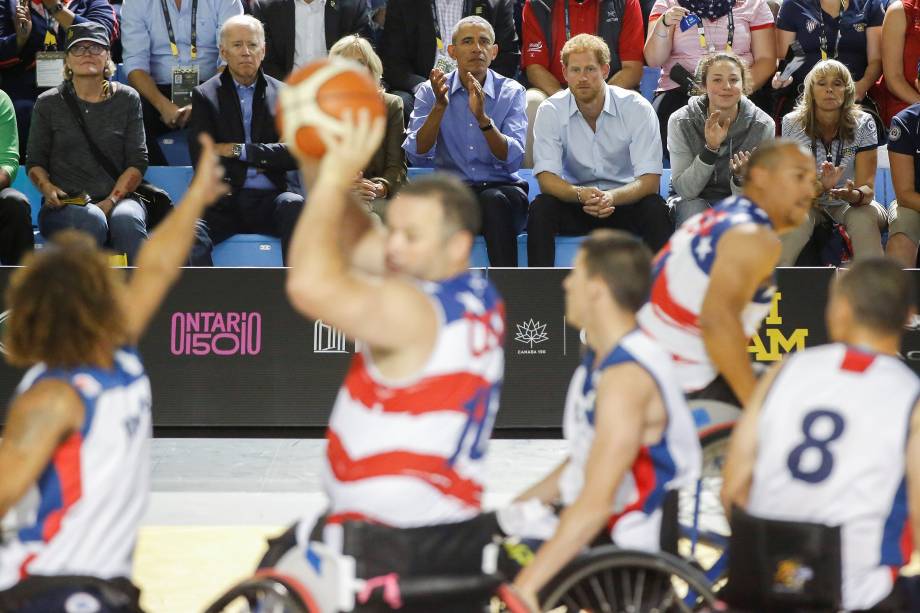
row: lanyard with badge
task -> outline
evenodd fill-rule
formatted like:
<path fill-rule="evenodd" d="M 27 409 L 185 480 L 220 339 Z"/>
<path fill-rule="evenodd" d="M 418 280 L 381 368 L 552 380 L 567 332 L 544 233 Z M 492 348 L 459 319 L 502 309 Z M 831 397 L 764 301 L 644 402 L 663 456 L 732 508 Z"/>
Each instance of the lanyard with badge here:
<path fill-rule="evenodd" d="M 680 23 L 680 27 L 682 32 L 686 31 L 690 28 L 695 26 L 697 31 L 700 48 L 710 53 L 715 53 L 716 50 L 714 45 L 711 41 L 707 42 L 705 29 L 702 18 L 694 13 L 690 13 L 683 18 Z M 731 1 L 727 15 L 727 40 L 725 50 L 732 53 L 735 28 L 733 11 L 735 2 Z"/>
<path fill-rule="evenodd" d="M 842 21 L 843 15 L 847 8 L 847 5 L 844 0 L 840 0 L 840 13 L 837 20 L 838 24 L 837 34 L 834 47 L 833 56 L 829 56 L 828 51 L 828 46 L 827 25 L 824 16 L 824 10 L 818 0 L 818 10 L 821 20 L 821 30 L 819 36 L 819 42 L 821 53 L 821 57 L 822 61 L 826 60 L 830 57 L 836 59 L 838 55 L 839 46 L 842 34 Z"/>
<path fill-rule="evenodd" d="M 571 32 L 570 19 L 570 13 L 569 2 L 572 0 L 565 0 L 563 4 L 564 4 L 564 16 L 565 36 L 565 40 L 568 41 L 572 36 Z M 616 16 L 616 9 L 615 5 L 611 3 L 611 7 L 614 13 L 615 18 L 618 19 Z"/>
<path fill-rule="evenodd" d="M 835 142 L 839 144 L 834 159 L 834 166 L 839 167 L 841 163 L 844 151 L 843 142 L 836 138 L 831 141 L 830 147 L 822 141 L 822 145 L 825 150 L 825 159 L 828 163 L 832 160 L 831 153 Z M 817 159 L 817 140 L 813 137 L 811 140 L 811 148 L 816 161 Z"/>
<path fill-rule="evenodd" d="M 199 83 L 199 65 L 192 65 L 177 65 L 172 68 L 171 89 L 171 101 L 177 106 L 181 107 L 191 104 L 192 98 L 192 91 Z M 179 55 L 179 50 L 174 30 L 166 0 L 161 0 L 161 6 L 165 21 L 170 44 L 171 53 L 178 61 Z M 198 0 L 192 0 L 191 21 L 190 56 L 192 60 L 197 59 L 197 16 Z"/>
<path fill-rule="evenodd" d="M 436 41 L 436 56 L 435 67 L 445 74 L 456 69 L 456 64 L 448 54 L 444 42 L 438 12 L 436 4 L 436 0 L 430 0 L 431 9 Z"/>
<path fill-rule="evenodd" d="M 63 76 L 65 53 L 58 50 L 57 37 L 55 33 L 58 28 L 58 23 L 49 13 L 47 9 L 42 4 L 43 14 L 46 24 L 46 30 L 43 45 L 43 51 L 36 53 L 36 87 L 41 88 L 49 88 L 58 86 L 63 81 Z"/>

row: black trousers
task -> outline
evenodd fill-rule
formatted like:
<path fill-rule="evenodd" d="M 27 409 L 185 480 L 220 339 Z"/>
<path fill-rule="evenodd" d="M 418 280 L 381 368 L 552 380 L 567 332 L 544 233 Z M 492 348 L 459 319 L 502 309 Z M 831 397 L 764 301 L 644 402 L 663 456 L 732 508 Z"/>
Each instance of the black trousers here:
<path fill-rule="evenodd" d="M 195 243 L 190 254 L 189 263 L 193 266 L 214 266 L 211 255 L 213 246 L 239 233 L 252 233 L 265 234 L 281 238 L 283 258 L 286 264 L 289 243 L 296 223 L 304 204 L 304 199 L 299 194 L 269 190 L 255 190 L 243 189 L 225 196 L 212 208 L 206 212 L 204 218 L 197 223 Z"/>
<path fill-rule="evenodd" d="M 514 184 L 497 184 L 493 183 L 471 184 L 470 186 L 477 195 L 482 217 L 482 234 L 485 239 L 490 266 L 497 267 L 518 267 L 517 246 L 517 235 L 523 231 L 526 226 L 528 205 L 527 182 L 522 182 Z"/>
<path fill-rule="evenodd" d="M 34 248 L 34 241 L 32 225 L 30 204 L 25 195 L 12 188 L 0 189 L 0 265 L 17 265 L 25 254 Z"/>
<path fill-rule="evenodd" d="M 142 104 L 142 110 L 149 166 L 166 166 L 168 163 L 159 145 L 157 138 L 177 129 L 163 123 L 160 113 L 147 99 L 141 96 Z M 168 98 L 171 98 L 171 85 L 156 85 L 161 93 Z"/>
<path fill-rule="evenodd" d="M 658 194 L 651 194 L 630 205 L 617 206 L 611 216 L 601 219 L 584 213 L 580 204 L 565 202 L 547 194 L 541 194 L 531 203 L 528 221 L 528 267 L 553 267 L 555 258 L 555 235 L 584 235 L 595 229 L 602 228 L 622 229 L 638 236 L 655 252 L 665 245 L 673 232 L 673 226 L 667 205 Z"/>

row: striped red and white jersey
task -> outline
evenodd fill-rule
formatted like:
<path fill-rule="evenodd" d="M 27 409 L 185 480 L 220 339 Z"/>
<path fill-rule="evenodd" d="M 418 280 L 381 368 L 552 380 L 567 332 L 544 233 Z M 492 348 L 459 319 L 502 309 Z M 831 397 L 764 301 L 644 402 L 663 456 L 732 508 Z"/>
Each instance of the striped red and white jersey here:
<path fill-rule="evenodd" d="M 368 349 L 355 356 L 337 397 L 328 428 L 324 484 L 330 502 L 328 523 L 334 524 L 353 519 L 371 521 L 397 527 L 410 527 L 465 521 L 480 512 L 486 451 L 498 407 L 504 368 L 505 307 L 497 290 L 480 273 L 468 272 L 443 281 L 420 283 L 420 287 L 430 298 L 439 318 L 438 334 L 431 355 L 417 375 L 402 381 L 386 380 L 375 367 Z"/>
<path fill-rule="evenodd" d="M 753 224 L 772 228 L 772 224 L 765 212 L 749 199 L 741 196 L 734 196 L 724 200 L 718 205 L 687 220 L 675 233 L 656 257 L 653 269 L 653 284 L 649 302 L 639 311 L 638 318 L 640 327 L 670 354 L 676 365 L 678 378 L 685 392 L 697 391 L 709 385 L 718 374 L 707 353 L 699 323 L 703 303 L 709 287 L 711 270 L 715 260 L 719 241 L 729 230 L 740 225 Z M 745 335 L 749 338 L 756 334 L 770 309 L 776 287 L 772 282 L 759 288 L 742 313 L 742 324 Z"/>
<path fill-rule="evenodd" d="M 29 575 L 87 575 L 106 579 L 131 576 L 133 554 L 139 525 L 148 501 L 150 480 L 151 398 L 150 383 L 139 355 L 132 347 L 115 352 L 113 368 L 49 369 L 39 364 L 27 372 L 16 393 L 21 393 L 44 379 L 59 379 L 69 384 L 78 394 L 84 405 L 85 416 L 82 426 L 59 445 L 36 483 L 4 520 L 4 528 L 13 528 L 0 545 L 0 589 L 5 589 Z"/>
<path fill-rule="evenodd" d="M 842 552 L 843 604 L 846 610 L 870 609 L 889 594 L 901 566 L 909 562 L 914 545 L 907 524 L 906 447 L 912 414 L 920 395 L 920 379 L 897 357 L 872 353 L 837 342 L 788 355 L 766 395 L 759 414 L 757 451 L 747 511 L 757 517 L 841 526 Z"/>
<path fill-rule="evenodd" d="M 625 475 L 617 491 L 608 526 L 611 539 L 621 547 L 657 552 L 660 545 L 661 508 L 668 490 L 689 486 L 699 477 L 702 458 L 699 440 L 691 414 L 676 378 L 673 365 L 664 352 L 642 330 L 635 330 L 622 338 L 619 344 L 595 367 L 595 353 L 589 350 L 573 376 L 567 395 L 563 426 L 563 433 L 569 445 L 569 461 L 559 479 L 561 499 L 566 506 L 573 504 L 582 490 L 589 456 L 595 435 L 596 388 L 599 378 L 606 369 L 633 362 L 648 372 L 655 381 L 667 412 L 667 423 L 660 440 L 653 444 L 642 446 L 630 470 Z"/>

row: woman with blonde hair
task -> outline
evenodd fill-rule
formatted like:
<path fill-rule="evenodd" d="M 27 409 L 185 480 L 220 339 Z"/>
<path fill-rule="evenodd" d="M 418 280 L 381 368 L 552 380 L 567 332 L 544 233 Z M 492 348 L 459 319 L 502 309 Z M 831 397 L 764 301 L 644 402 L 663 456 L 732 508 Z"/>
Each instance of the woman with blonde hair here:
<path fill-rule="evenodd" d="M 340 57 L 358 62 L 368 69 L 376 83 L 381 87 L 380 92 L 387 110 L 387 128 L 383 142 L 360 177 L 356 179 L 354 192 L 366 205 L 369 211 L 382 218 L 388 201 L 406 180 L 407 168 L 405 153 L 401 147 L 404 136 L 403 107 L 402 99 L 398 96 L 384 92 L 381 83 L 383 68 L 382 62 L 368 40 L 357 35 L 348 35 L 334 43 L 329 52 L 329 57 Z"/>
<path fill-rule="evenodd" d="M 126 253 L 129 265 L 133 263 L 141 244 L 147 237 L 147 211 L 144 204 L 131 195 L 141 182 L 148 163 L 140 97 L 132 87 L 107 80 L 115 71 L 110 56 L 108 31 L 101 25 L 92 22 L 73 25 L 67 32 L 64 80 L 59 86 L 41 94 L 35 104 L 27 152 L 28 176 L 43 196 L 39 219 L 39 230 L 47 239 L 65 228 L 74 228 L 90 234 L 100 246 L 108 244 L 117 252 Z M 76 116 L 81 116 L 87 132 L 97 148 L 120 173 L 118 177 L 110 176 L 95 155 Z"/>
<path fill-rule="evenodd" d="M 816 223 L 825 215 L 844 226 L 851 239 L 854 259 L 883 255 L 880 233 L 887 228 L 887 215 L 884 208 L 874 200 L 874 182 L 877 165 L 878 134 L 873 118 L 856 104 L 856 86 L 847 67 L 836 60 L 825 60 L 817 63 L 805 77 L 804 89 L 795 109 L 782 119 L 782 136 L 797 141 L 811 150 L 814 156 L 819 178 L 815 187 L 815 206 L 802 226 L 783 236 L 783 251 L 779 265 L 792 266 L 811 236 Z"/>
<path fill-rule="evenodd" d="M 742 191 L 741 178 L 747 158 L 761 142 L 773 139 L 775 130 L 774 120 L 747 98 L 752 84 L 750 70 L 737 55 L 729 53 L 717 53 L 704 58 L 698 68 L 701 92 L 688 100 L 688 104 L 673 114 L 668 121 L 668 149 L 671 161 L 671 196 L 669 203 L 677 226 L 696 214 L 704 211 L 719 201 Z"/>

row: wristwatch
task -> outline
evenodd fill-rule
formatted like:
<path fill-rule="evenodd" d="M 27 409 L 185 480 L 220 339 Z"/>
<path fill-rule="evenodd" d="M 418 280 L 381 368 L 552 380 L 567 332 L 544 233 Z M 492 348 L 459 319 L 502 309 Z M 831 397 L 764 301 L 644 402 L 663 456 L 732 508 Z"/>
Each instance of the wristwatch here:
<path fill-rule="evenodd" d="M 244 145 L 239 143 L 234 143 L 231 150 L 232 156 L 236 159 L 240 159 L 243 153 L 243 149 Z"/>
<path fill-rule="evenodd" d="M 485 126 L 479 126 L 482 132 L 486 132 L 495 128 L 493 121 L 490 119 L 488 124 Z"/>

